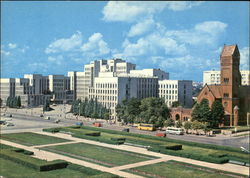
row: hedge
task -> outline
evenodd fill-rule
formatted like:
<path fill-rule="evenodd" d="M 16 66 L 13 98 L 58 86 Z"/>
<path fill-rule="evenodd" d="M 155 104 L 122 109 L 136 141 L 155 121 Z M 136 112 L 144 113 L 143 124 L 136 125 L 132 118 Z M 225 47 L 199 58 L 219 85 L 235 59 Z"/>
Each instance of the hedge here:
<path fill-rule="evenodd" d="M 18 148 L 11 148 L 10 150 L 14 151 L 18 153 L 22 153 L 26 155 L 33 155 L 34 153 L 34 152 L 22 149 Z"/>
<path fill-rule="evenodd" d="M 58 160 L 56 160 L 48 162 L 44 160 L 40 160 L 23 154 L 19 153 L 15 151 L 6 149 L 1 151 L 0 154 L 3 159 L 5 159 L 13 161 L 16 163 L 21 164 L 30 168 L 40 171 L 48 171 L 57 169 L 66 168 L 68 164 L 66 161 Z"/>
<path fill-rule="evenodd" d="M 182 145 L 178 144 L 170 144 L 166 145 L 160 145 L 159 147 L 163 149 L 177 150 L 182 150 Z"/>
<path fill-rule="evenodd" d="M 48 129 L 43 129 L 44 132 L 48 132 L 55 133 L 59 132 L 61 129 L 62 128 L 46 128 Z"/>
<path fill-rule="evenodd" d="M 219 158 L 229 156 L 227 154 L 220 152 L 215 152 L 210 154 L 209 155 L 209 156 Z"/>
<path fill-rule="evenodd" d="M 193 153 L 191 154 L 183 152 L 176 151 L 172 150 L 164 149 L 157 147 L 151 147 L 147 149 L 150 151 L 157 152 L 170 155 L 184 157 L 197 160 L 209 162 L 214 163 L 220 164 L 225 163 L 226 163 L 230 160 L 226 157 L 218 158 L 207 156 L 202 155 Z"/>
<path fill-rule="evenodd" d="M 86 139 L 91 140 L 102 142 L 110 144 L 114 144 L 119 145 L 124 143 L 126 141 L 122 140 L 118 140 L 114 141 L 116 140 L 107 139 L 100 137 L 96 137 L 90 136 L 79 134 L 73 134 L 75 135 L 71 135 L 74 137 Z"/>
<path fill-rule="evenodd" d="M 87 132 L 89 133 L 85 133 L 84 135 L 91 136 L 100 136 L 101 134 L 101 132 Z"/>

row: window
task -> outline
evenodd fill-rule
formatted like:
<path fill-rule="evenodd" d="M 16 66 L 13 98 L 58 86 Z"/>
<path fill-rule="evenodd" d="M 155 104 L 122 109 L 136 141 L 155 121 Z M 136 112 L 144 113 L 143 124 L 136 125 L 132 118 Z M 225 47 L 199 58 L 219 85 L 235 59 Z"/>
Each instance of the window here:
<path fill-rule="evenodd" d="M 228 83 L 229 82 L 229 78 L 224 78 L 224 83 Z"/>
<path fill-rule="evenodd" d="M 228 98 L 229 96 L 229 94 L 228 93 L 224 93 L 223 97 L 224 95 L 224 98 Z"/>

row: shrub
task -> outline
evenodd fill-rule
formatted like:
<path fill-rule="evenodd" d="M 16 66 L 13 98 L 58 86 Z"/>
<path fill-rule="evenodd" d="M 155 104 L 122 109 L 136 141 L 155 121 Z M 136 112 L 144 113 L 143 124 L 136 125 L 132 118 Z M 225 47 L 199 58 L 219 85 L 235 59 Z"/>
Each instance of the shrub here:
<path fill-rule="evenodd" d="M 210 154 L 209 155 L 209 156 L 219 158 L 229 156 L 227 154 L 220 152 L 215 152 Z"/>
<path fill-rule="evenodd" d="M 119 145 L 124 143 L 126 141 L 124 140 L 119 140 L 115 141 L 110 139 L 106 139 L 101 137 L 96 137 L 85 135 L 79 134 L 75 134 L 71 136 L 85 139 L 97 141 L 106 143 L 111 144 L 115 144 Z"/>
<path fill-rule="evenodd" d="M 182 145 L 178 144 L 169 144 L 165 145 L 161 145 L 160 148 L 174 150 L 181 150 L 182 149 Z"/>
<path fill-rule="evenodd" d="M 49 128 L 47 129 L 43 129 L 43 131 L 47 132 L 56 133 L 60 131 L 62 129 L 60 128 Z"/>
<path fill-rule="evenodd" d="M 111 138 L 111 140 L 116 141 L 124 141 L 125 143 L 126 138 Z"/>
<path fill-rule="evenodd" d="M 67 167 L 67 162 L 60 160 L 56 160 L 48 162 L 43 160 L 41 160 L 28 156 L 24 154 L 19 153 L 13 150 L 11 150 L 5 149 L 0 152 L 0 156 L 4 159 L 10 160 L 15 162 L 16 163 L 21 164 L 30 168 L 40 171 L 47 171 L 51 170 L 64 168 Z M 20 151 L 19 149 L 18 151 Z"/>
<path fill-rule="evenodd" d="M 100 136 L 101 134 L 101 132 L 88 132 L 83 135 L 92 136 Z"/>

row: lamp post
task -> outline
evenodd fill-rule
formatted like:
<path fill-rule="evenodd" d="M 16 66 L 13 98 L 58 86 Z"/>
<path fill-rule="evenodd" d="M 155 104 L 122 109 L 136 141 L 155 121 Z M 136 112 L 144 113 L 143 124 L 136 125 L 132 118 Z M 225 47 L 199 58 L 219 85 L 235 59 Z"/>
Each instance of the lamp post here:
<path fill-rule="evenodd" d="M 80 117 L 80 102 L 78 105 L 78 117 Z M 78 119 L 77 118 L 77 120 L 78 120 Z"/>

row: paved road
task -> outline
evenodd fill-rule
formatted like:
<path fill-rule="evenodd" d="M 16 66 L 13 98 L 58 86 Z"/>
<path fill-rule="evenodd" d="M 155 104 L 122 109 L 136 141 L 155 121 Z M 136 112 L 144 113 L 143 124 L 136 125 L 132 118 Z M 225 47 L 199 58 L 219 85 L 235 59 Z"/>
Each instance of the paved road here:
<path fill-rule="evenodd" d="M 55 119 L 59 119 L 59 117 L 52 117 L 51 120 L 45 120 L 44 118 L 37 116 L 33 116 L 21 114 L 13 113 L 13 117 L 11 122 L 12 122 L 16 125 L 13 127 L 1 127 L 1 133 L 11 133 L 15 132 L 34 131 L 41 131 L 43 127 L 44 128 L 49 128 L 63 126 L 67 126 L 75 124 L 78 120 L 71 118 L 64 119 L 60 118 L 60 120 L 62 121 L 58 124 L 54 123 Z M 220 145 L 236 147 L 240 147 L 242 146 L 248 149 L 249 149 L 249 137 L 248 135 L 243 137 L 233 137 L 221 135 L 217 135 L 216 137 L 211 137 L 191 135 L 170 135 L 170 133 L 167 137 L 172 139 L 188 141 L 203 143 Z M 130 128 L 130 132 L 135 133 L 151 135 L 155 135 L 157 131 L 151 132 L 139 130 L 135 128 L 131 127 L 121 126 L 115 125 L 111 125 L 105 121 L 103 121 L 103 128 L 122 131 L 125 128 Z M 95 119 L 85 119 L 81 118 L 85 126 L 91 126 L 94 121 L 95 123 Z"/>

